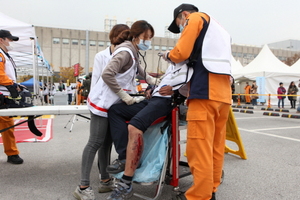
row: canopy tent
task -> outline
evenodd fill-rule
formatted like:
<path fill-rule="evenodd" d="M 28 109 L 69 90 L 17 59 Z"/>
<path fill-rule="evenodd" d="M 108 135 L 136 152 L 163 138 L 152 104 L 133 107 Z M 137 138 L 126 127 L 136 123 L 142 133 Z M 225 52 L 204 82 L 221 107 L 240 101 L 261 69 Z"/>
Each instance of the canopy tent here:
<path fill-rule="evenodd" d="M 32 78 L 28 80 L 21 83 L 19 84 L 26 86 L 29 91 L 32 92 L 33 92 L 34 80 L 34 78 Z M 42 86 L 42 83 L 40 82 L 37 83 L 39 84 L 37 85 Z"/>
<path fill-rule="evenodd" d="M 255 59 L 243 68 L 233 73 L 233 76 L 237 82 L 243 82 L 251 80 L 262 80 L 265 82 L 257 84 L 264 84 L 264 88 L 260 87 L 259 88 L 258 94 L 276 94 L 279 86 L 279 82 L 283 82 L 285 87 L 287 89 L 291 81 L 299 80 L 300 73 L 296 73 L 292 68 L 288 66 L 279 60 L 272 52 L 266 44 L 261 51 Z M 276 106 L 277 102 L 277 96 L 272 96 L 271 99 L 271 104 Z M 265 99 L 261 98 L 258 100 L 262 101 Z"/>
<path fill-rule="evenodd" d="M 233 73 L 243 68 L 242 63 L 241 65 L 240 61 L 235 60 L 235 59 L 232 55 L 231 62 L 231 69 L 232 73 Z"/>
<path fill-rule="evenodd" d="M 30 86 L 28 87 L 33 87 L 34 81 L 34 79 L 32 78 L 28 80 L 21 83 L 20 84 L 25 86 L 27 87 Z M 42 86 L 42 84 L 43 83 L 39 82 L 39 86 Z"/>
<path fill-rule="evenodd" d="M 19 37 L 19 41 L 14 42 L 14 50 L 9 52 L 9 53 L 13 58 L 17 66 L 17 70 L 21 68 L 22 69 L 25 67 L 32 68 L 34 79 L 37 80 L 38 67 L 44 67 L 48 70 L 52 72 L 51 68 L 49 64 L 44 57 L 40 47 L 39 47 L 35 33 L 35 30 L 33 26 L 29 24 L 20 21 L 12 18 L 0 12 L 0 29 L 9 30 L 12 34 Z M 35 93 L 38 91 L 34 91 Z"/>
<path fill-rule="evenodd" d="M 291 71 L 294 71 L 296 73 L 300 73 L 300 59 L 298 59 L 298 61 L 291 66 Z"/>

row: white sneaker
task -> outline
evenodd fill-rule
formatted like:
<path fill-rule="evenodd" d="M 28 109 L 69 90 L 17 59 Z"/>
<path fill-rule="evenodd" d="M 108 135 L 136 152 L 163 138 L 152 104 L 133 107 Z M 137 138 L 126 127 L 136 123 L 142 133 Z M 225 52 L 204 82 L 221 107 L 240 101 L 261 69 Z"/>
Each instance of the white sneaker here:
<path fill-rule="evenodd" d="M 81 190 L 79 186 L 78 185 L 75 191 L 74 190 L 73 196 L 78 200 L 95 200 L 95 196 L 93 191 L 91 187 L 86 188 L 85 190 Z"/>

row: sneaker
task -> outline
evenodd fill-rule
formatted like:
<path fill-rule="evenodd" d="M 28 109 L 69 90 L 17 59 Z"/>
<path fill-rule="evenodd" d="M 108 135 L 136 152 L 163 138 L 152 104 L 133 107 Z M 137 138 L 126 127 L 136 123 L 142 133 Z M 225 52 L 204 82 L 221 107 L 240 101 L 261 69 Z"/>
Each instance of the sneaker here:
<path fill-rule="evenodd" d="M 120 183 L 117 183 L 116 187 L 113 191 L 111 195 L 106 199 L 111 200 L 125 200 L 131 198 L 133 196 L 133 192 L 132 185 L 128 186 L 128 185 L 122 182 L 118 182 Z"/>
<path fill-rule="evenodd" d="M 107 172 L 112 174 L 116 174 L 125 170 L 125 164 L 126 160 L 125 159 L 121 160 L 117 159 L 116 160 L 112 162 L 112 164 L 107 166 L 106 170 Z"/>
<path fill-rule="evenodd" d="M 81 190 L 79 186 L 78 185 L 75 191 L 74 190 L 73 196 L 78 200 L 95 200 L 95 196 L 93 191 L 91 187 L 86 188 L 85 190 Z"/>
<path fill-rule="evenodd" d="M 22 164 L 23 163 L 23 159 L 20 157 L 18 156 L 20 155 L 10 155 L 12 156 L 8 156 L 7 161 L 8 162 L 14 164 Z"/>
<path fill-rule="evenodd" d="M 104 193 L 112 191 L 115 187 L 114 181 L 115 180 L 111 179 L 107 182 L 100 181 L 99 187 L 98 190 L 99 193 Z"/>

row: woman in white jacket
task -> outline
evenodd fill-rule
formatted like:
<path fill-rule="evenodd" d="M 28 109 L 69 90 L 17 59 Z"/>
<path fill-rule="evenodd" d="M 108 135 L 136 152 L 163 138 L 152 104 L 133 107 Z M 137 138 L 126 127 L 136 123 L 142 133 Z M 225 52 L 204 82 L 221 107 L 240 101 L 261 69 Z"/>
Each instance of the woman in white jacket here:
<path fill-rule="evenodd" d="M 100 171 L 101 177 L 99 192 L 108 192 L 112 190 L 113 182 L 106 171 L 106 167 L 109 163 L 110 157 L 110 151 L 112 142 L 109 132 L 108 125 L 107 112 L 110 106 L 121 101 L 122 100 L 129 104 L 137 103 L 143 100 L 143 97 L 132 97 L 128 94 L 133 94 L 137 93 L 136 89 L 135 78 L 137 72 L 144 76 L 145 76 L 144 70 L 140 66 L 138 60 L 138 50 L 137 46 L 140 41 L 136 39 L 139 36 L 150 30 L 152 39 L 154 32 L 152 26 L 143 20 L 144 24 L 134 23 L 132 26 L 133 29 L 129 29 L 128 26 L 121 24 L 115 25 L 111 31 L 109 37 L 112 45 L 103 51 L 95 55 L 94 67 L 92 75 L 91 89 L 87 101 L 87 105 L 91 112 L 90 133 L 89 141 L 85 147 L 82 155 L 81 178 L 80 184 L 76 189 L 74 193 L 75 198 L 80 199 L 85 199 L 89 200 L 95 199 L 94 193 L 90 185 L 90 172 L 96 152 L 98 151 L 100 161 L 98 163 Z M 147 80 L 152 83 L 156 80 L 147 74 L 147 76 Z M 132 35 L 137 28 L 140 30 L 140 34 L 135 34 L 133 39 Z"/>

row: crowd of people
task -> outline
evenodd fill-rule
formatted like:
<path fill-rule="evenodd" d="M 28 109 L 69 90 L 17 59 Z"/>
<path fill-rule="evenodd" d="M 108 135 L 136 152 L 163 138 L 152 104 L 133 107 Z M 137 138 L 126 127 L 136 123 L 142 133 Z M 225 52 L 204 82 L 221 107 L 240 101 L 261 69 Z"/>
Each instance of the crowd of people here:
<path fill-rule="evenodd" d="M 284 105 L 284 101 L 286 98 L 286 94 L 288 97 L 289 102 L 290 100 L 290 105 L 291 105 L 290 109 L 296 109 L 297 93 L 299 89 L 298 90 L 298 86 L 300 89 L 300 82 L 297 87 L 294 81 L 292 81 L 289 86 L 287 91 L 285 87 L 284 87 L 282 82 L 279 83 L 279 86 L 277 90 L 278 97 L 278 108 L 285 108 Z M 300 112 L 300 104 L 297 109 L 297 112 Z M 299 100 L 300 102 L 300 99 Z"/>
<path fill-rule="evenodd" d="M 181 93 L 187 100 L 187 140 L 186 151 L 188 163 L 193 177 L 193 184 L 185 193 L 185 198 L 189 200 L 215 200 L 217 191 L 221 181 L 224 158 L 226 127 L 232 96 L 232 80 L 230 75 L 231 45 L 231 39 L 228 33 L 209 15 L 199 11 L 196 6 L 189 4 L 182 4 L 174 9 L 173 18 L 168 30 L 176 34 L 181 33 L 179 40 L 172 50 L 160 53 L 164 60 L 171 63 L 164 76 L 160 78 L 150 76 L 142 66 L 147 66 L 143 52 L 148 50 L 151 46 L 151 40 L 154 36 L 155 32 L 151 24 L 144 20 L 135 21 L 130 28 L 124 24 L 116 24 L 109 33 L 110 46 L 95 55 L 93 73 L 86 76 L 84 81 L 79 80 L 73 88 L 68 80 L 66 86 L 62 79 L 57 88 L 52 84 L 45 84 L 41 87 L 43 102 L 48 103 L 55 92 L 65 92 L 68 96 L 68 104 L 72 104 L 74 93 L 76 105 L 80 105 L 85 100 L 90 111 L 91 118 L 88 141 L 82 153 L 80 181 L 73 194 L 77 200 L 94 200 L 95 196 L 90 179 L 91 171 L 96 154 L 98 153 L 98 163 L 100 183 L 97 191 L 101 193 L 113 191 L 107 199 L 116 200 L 130 199 L 133 194 L 133 187 L 132 182 L 135 171 L 139 167 L 144 145 L 143 134 L 152 123 L 158 118 L 169 114 L 172 108 L 172 95 Z M 7 79 L 0 79 L 0 84 L 18 89 L 16 82 L 15 66 L 8 53 L 9 43 L 19 39 L 8 32 L 0 30 L 0 76 Z M 178 63 L 186 63 L 189 67 L 193 67 L 193 74 L 189 82 L 184 86 L 188 94 L 174 88 L 171 84 L 173 73 Z M 12 128 L 2 133 L 2 138 L 9 141 L 4 146 L 9 162 L 16 164 L 23 163 L 16 146 Z M 247 82 L 245 89 L 247 104 L 257 105 L 257 86 L 254 80 L 251 87 Z M 144 78 L 150 86 L 143 97 L 138 95 L 136 79 L 137 75 Z M 292 81 L 287 92 L 281 83 L 277 94 L 297 94 L 298 89 Z M 0 129 L 7 127 L 14 122 L 8 117 L 1 117 Z M 114 161 L 110 163 L 110 154 L 113 143 L 119 157 Z M 122 178 L 115 184 L 111 174 L 124 171 Z M 6 87 L 0 86 L 0 90 L 5 96 L 10 95 Z M 296 99 L 292 98 L 291 105 L 294 109 Z M 284 108 L 284 98 L 278 97 L 281 103 Z"/>
<path fill-rule="evenodd" d="M 284 82 L 280 82 L 276 92 L 278 95 L 277 94 L 278 102 L 278 108 L 285 108 L 285 104 L 284 103 L 287 96 L 289 101 L 291 106 L 290 109 L 297 109 L 297 112 L 300 112 L 300 105 L 298 106 L 299 108 L 296 108 L 296 104 L 298 96 L 297 95 L 298 90 L 299 92 L 300 85 L 300 81 L 297 87 L 294 81 L 291 81 L 287 90 L 282 83 Z M 244 88 L 245 94 L 245 104 L 251 104 L 254 106 L 258 105 L 257 104 L 257 100 L 259 97 L 258 90 L 257 92 L 258 86 L 256 85 L 256 81 L 253 81 L 251 87 L 247 81 L 246 84 Z M 300 97 L 299 100 L 300 102 Z"/>
<path fill-rule="evenodd" d="M 57 87 L 54 83 L 52 84 L 49 82 L 47 85 L 46 81 L 41 88 L 40 86 L 40 90 L 41 104 L 43 105 L 54 104 L 54 98 L 55 94 L 60 93 L 67 95 L 67 98 L 66 103 L 69 105 L 81 105 L 85 103 L 89 94 L 91 82 L 91 73 L 87 75 L 86 74 L 85 79 L 78 79 L 76 84 L 72 85 L 68 79 L 66 84 L 63 80 L 60 80 L 60 81 Z"/>

